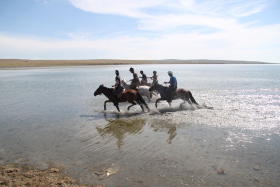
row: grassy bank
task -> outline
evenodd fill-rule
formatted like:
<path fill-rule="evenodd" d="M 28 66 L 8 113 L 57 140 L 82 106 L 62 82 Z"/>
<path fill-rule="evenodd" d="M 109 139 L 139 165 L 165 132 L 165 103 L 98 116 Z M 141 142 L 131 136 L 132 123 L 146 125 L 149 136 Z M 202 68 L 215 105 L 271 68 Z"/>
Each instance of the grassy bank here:
<path fill-rule="evenodd" d="M 109 60 L 103 59 L 97 60 L 36 60 L 16 59 L 0 59 L 0 68 L 7 68 L 28 67 L 39 67 L 60 66 L 79 66 L 100 65 L 118 65 L 139 64 L 265 64 L 264 62 L 248 61 L 239 61 L 217 60 L 164 60 Z"/>

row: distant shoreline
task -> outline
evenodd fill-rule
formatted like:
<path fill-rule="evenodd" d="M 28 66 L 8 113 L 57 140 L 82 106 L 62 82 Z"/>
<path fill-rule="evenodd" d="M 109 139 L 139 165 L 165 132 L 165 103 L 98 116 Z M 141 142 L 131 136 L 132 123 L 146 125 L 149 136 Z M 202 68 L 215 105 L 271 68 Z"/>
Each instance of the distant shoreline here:
<path fill-rule="evenodd" d="M 82 60 L 38 60 L 18 59 L 0 59 L 0 68 L 9 68 L 32 67 L 39 67 L 62 66 L 80 66 L 103 65 L 119 65 L 142 64 L 272 64 L 272 63 L 253 61 L 243 61 L 221 60 L 178 60 L 174 59 L 160 60 L 126 60 L 104 59 Z"/>

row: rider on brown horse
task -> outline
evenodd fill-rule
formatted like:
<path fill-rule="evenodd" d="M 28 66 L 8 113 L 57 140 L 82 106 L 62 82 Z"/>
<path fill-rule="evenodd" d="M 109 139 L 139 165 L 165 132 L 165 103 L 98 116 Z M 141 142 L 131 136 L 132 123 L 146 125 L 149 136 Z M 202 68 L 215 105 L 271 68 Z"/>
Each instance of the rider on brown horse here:
<path fill-rule="evenodd" d="M 116 81 L 115 85 L 112 86 L 116 88 L 115 89 L 113 93 L 114 95 L 114 102 L 115 100 L 114 104 L 117 108 L 118 107 L 118 103 L 119 97 L 118 98 L 119 93 L 123 90 L 123 88 L 121 84 L 121 79 L 119 73 L 119 71 L 117 70 L 115 70 L 116 77 L 115 78 L 115 83 Z"/>
<path fill-rule="evenodd" d="M 168 71 L 168 74 L 170 78 L 170 81 L 168 82 L 163 82 L 166 83 L 170 83 L 170 85 L 167 89 L 166 91 L 168 96 L 167 102 L 169 102 L 169 104 L 172 100 L 172 92 L 176 91 L 177 89 L 177 80 L 175 76 L 174 76 L 172 71 Z"/>

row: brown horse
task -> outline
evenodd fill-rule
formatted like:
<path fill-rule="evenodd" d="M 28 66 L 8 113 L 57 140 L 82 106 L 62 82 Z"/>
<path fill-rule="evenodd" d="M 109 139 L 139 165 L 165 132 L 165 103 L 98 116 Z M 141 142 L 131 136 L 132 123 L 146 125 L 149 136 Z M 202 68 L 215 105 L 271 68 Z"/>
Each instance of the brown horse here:
<path fill-rule="evenodd" d="M 172 98 L 170 99 L 174 100 L 177 99 L 181 99 L 185 102 L 187 101 L 190 105 L 194 104 L 198 106 L 200 105 L 197 103 L 193 97 L 191 92 L 187 90 L 183 89 L 177 89 L 177 91 L 172 93 Z M 155 84 L 148 90 L 151 91 L 157 90 L 160 94 L 161 98 L 157 99 L 155 105 L 157 108 L 157 102 L 161 100 L 167 100 L 167 101 L 171 107 L 171 100 L 169 103 L 168 100 L 167 89 L 168 87 L 158 84 Z"/>
<path fill-rule="evenodd" d="M 148 110 L 148 111 L 150 110 L 148 106 L 143 98 L 139 93 L 139 92 L 132 89 L 129 89 L 124 91 L 119 99 L 119 102 L 128 102 L 132 104 L 133 105 L 128 106 L 127 110 L 128 110 L 133 106 L 137 104 L 135 103 L 139 104 L 143 111 L 144 113 L 144 109 L 143 104 Z M 94 93 L 94 97 L 95 96 L 103 94 L 109 99 L 104 102 L 104 110 L 106 110 L 106 103 L 109 102 L 113 102 L 114 104 L 114 93 L 113 95 L 114 89 L 112 88 L 108 88 L 102 85 L 101 84 Z M 117 105 L 116 107 L 120 113 L 119 107 Z"/>

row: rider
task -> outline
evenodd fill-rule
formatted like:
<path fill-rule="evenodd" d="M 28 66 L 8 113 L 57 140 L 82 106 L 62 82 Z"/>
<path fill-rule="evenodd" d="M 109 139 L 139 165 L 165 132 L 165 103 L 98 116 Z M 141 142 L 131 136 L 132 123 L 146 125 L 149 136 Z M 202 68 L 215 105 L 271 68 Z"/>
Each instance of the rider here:
<path fill-rule="evenodd" d="M 170 102 L 171 102 L 172 95 L 172 91 L 173 92 L 177 90 L 177 80 L 175 76 L 174 76 L 172 71 L 168 71 L 168 74 L 170 78 L 170 81 L 168 82 L 163 82 L 166 83 L 170 83 L 170 85 L 167 89 L 167 97 L 168 97 L 167 101 Z"/>
<path fill-rule="evenodd" d="M 141 83 L 143 85 L 145 85 L 147 82 L 147 78 L 146 73 L 145 75 L 142 69 L 140 72 L 141 74 L 143 76 L 138 78 L 142 78 Z"/>
<path fill-rule="evenodd" d="M 156 84 L 158 82 L 157 78 L 158 80 L 158 76 L 156 71 L 153 71 L 153 76 L 151 77 L 147 77 L 153 80 L 152 85 Z"/>
<path fill-rule="evenodd" d="M 138 76 L 136 72 L 134 72 L 134 68 L 131 67 L 129 70 L 133 75 L 133 79 L 129 80 L 131 81 L 130 89 L 138 90 L 137 89 L 138 85 L 139 87 L 140 82 Z"/>
<path fill-rule="evenodd" d="M 115 70 L 116 77 L 115 78 L 115 83 L 116 81 L 115 85 L 112 86 L 116 88 L 115 89 L 113 93 L 114 95 L 114 100 L 115 100 L 114 104 L 117 108 L 118 104 L 118 99 L 119 101 L 118 95 L 121 91 L 122 90 L 121 79 L 119 73 L 119 71 L 117 70 Z"/>

